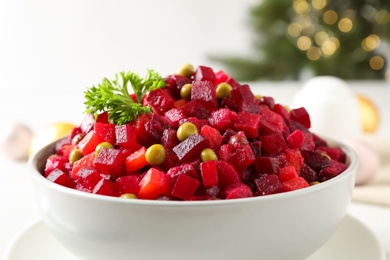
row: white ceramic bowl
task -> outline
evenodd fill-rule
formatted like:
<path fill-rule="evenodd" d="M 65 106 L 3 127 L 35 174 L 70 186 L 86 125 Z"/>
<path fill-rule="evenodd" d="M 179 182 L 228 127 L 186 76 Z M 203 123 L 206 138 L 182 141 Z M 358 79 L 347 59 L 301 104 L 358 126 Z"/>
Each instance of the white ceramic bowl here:
<path fill-rule="evenodd" d="M 350 203 L 358 161 L 356 154 L 348 147 L 342 146 L 347 155 L 349 166 L 345 172 L 326 182 L 296 191 L 259 197 L 231 200 L 209 201 L 173 201 L 127 200 L 82 192 L 58 185 L 44 178 L 40 172 L 44 167 L 46 159 L 54 150 L 54 144 L 50 144 L 34 155 L 29 162 L 29 170 L 32 175 L 34 190 L 43 221 L 62 245 L 75 255 L 83 259 L 116 259 L 135 259 L 139 260 L 156 259 L 168 260 L 215 259 L 233 260 L 242 259 L 248 260 L 273 259 L 304 259 L 313 253 L 330 238 L 345 215 Z"/>

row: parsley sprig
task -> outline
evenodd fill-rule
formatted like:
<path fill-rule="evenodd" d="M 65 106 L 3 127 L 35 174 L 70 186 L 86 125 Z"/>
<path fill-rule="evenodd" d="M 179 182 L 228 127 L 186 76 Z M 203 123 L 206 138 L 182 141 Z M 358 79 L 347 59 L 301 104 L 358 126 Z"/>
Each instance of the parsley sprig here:
<path fill-rule="evenodd" d="M 161 88 L 165 86 L 165 81 L 158 73 L 153 70 L 148 70 L 144 79 L 137 74 L 132 72 L 121 72 L 115 75 L 115 80 L 104 78 L 101 83 L 88 89 L 85 93 L 85 99 L 86 113 L 90 113 L 96 115 L 102 112 L 107 112 L 109 117 L 110 122 L 120 125 L 124 124 L 136 119 L 139 115 L 151 112 L 151 108 L 148 106 L 143 106 L 142 102 L 144 95 L 150 91 Z M 136 97 L 137 102 L 134 101 L 129 92 L 129 85 L 131 86 Z"/>

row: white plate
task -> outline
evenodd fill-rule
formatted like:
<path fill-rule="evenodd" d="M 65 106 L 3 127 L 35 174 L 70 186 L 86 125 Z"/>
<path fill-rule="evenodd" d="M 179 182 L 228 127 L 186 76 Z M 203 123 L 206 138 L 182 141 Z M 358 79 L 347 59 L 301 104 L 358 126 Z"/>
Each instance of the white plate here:
<path fill-rule="evenodd" d="M 361 260 L 385 260 L 385 254 L 383 249 L 374 235 L 365 225 L 350 215 L 347 215 L 336 232 L 326 244 L 307 260 L 342 260 L 346 259 Z M 5 260 L 20 260 L 31 259 L 50 260 L 54 259 L 59 260 L 76 260 L 77 258 L 73 256 L 59 244 L 42 221 L 38 221 L 23 231 L 11 244 L 6 253 Z"/>

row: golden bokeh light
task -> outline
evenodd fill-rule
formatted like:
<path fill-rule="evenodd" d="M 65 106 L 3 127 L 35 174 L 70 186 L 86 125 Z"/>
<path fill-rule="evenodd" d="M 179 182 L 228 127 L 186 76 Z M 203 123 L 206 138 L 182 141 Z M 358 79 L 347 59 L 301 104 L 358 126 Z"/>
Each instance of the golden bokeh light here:
<path fill-rule="evenodd" d="M 333 54 L 334 54 L 337 49 L 337 48 L 335 43 L 329 40 L 325 42 L 324 43 L 321 47 L 322 53 L 325 55 L 329 56 Z"/>
<path fill-rule="evenodd" d="M 333 36 L 329 38 L 329 41 L 333 42 L 335 45 L 335 46 L 337 50 L 340 46 L 340 42 L 338 38 Z"/>
<path fill-rule="evenodd" d="M 323 19 L 325 23 L 331 25 L 336 23 L 338 19 L 338 14 L 333 10 L 327 10 L 323 15 Z"/>
<path fill-rule="evenodd" d="M 376 12 L 375 17 L 375 21 L 379 24 L 385 24 L 389 22 L 390 22 L 390 15 L 389 11 L 385 10 L 378 10 L 380 11 Z"/>
<path fill-rule="evenodd" d="M 312 45 L 312 42 L 310 38 L 306 36 L 302 36 L 298 38 L 297 42 L 297 46 L 299 49 L 304 51 L 309 49 Z"/>
<path fill-rule="evenodd" d="M 351 31 L 353 27 L 353 23 L 351 19 L 349 18 L 343 18 L 339 21 L 338 26 L 339 30 L 342 32 L 346 33 Z"/>
<path fill-rule="evenodd" d="M 299 14 L 303 14 L 307 13 L 310 9 L 310 5 L 308 4 L 306 0 L 295 0 L 293 4 L 293 8 L 295 12 Z"/>
<path fill-rule="evenodd" d="M 288 27 L 288 34 L 292 37 L 297 37 L 301 34 L 302 30 L 302 26 L 300 24 L 296 23 L 291 23 Z"/>
<path fill-rule="evenodd" d="M 321 55 L 321 50 L 317 47 L 312 47 L 308 50 L 307 50 L 306 54 L 309 60 L 316 61 L 320 59 Z"/>
<path fill-rule="evenodd" d="M 316 33 L 314 38 L 316 43 L 319 45 L 321 45 L 325 43 L 329 38 L 329 36 L 326 32 L 322 31 L 319 31 L 321 32 Z"/>
<path fill-rule="evenodd" d="M 326 0 L 312 0 L 312 5 L 315 9 L 320 10 L 324 8 L 326 6 L 327 2 Z"/>
<path fill-rule="evenodd" d="M 366 51 L 372 51 L 377 48 L 380 44 L 380 37 L 378 35 L 374 34 L 373 34 L 363 39 L 362 44 L 361 44 L 363 49 Z"/>
<path fill-rule="evenodd" d="M 369 63 L 371 68 L 374 70 L 381 70 L 384 66 L 385 63 L 383 58 L 380 56 L 376 55 L 371 58 Z"/>

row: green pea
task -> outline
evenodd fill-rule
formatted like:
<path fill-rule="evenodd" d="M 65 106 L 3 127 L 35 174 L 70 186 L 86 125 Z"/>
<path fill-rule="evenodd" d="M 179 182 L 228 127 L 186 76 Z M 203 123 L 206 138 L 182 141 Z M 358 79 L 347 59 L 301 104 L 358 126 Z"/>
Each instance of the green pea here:
<path fill-rule="evenodd" d="M 107 142 L 103 142 L 101 143 L 100 143 L 96 146 L 95 151 L 95 157 L 97 157 L 102 149 L 103 148 L 109 149 L 113 149 L 114 147 L 111 143 Z"/>
<path fill-rule="evenodd" d="M 145 154 L 145 158 L 148 163 L 153 166 L 161 165 L 165 160 L 166 158 L 166 151 L 164 147 L 160 144 L 154 144 L 147 149 Z"/>
<path fill-rule="evenodd" d="M 197 128 L 193 123 L 189 122 L 185 122 L 178 128 L 177 133 L 177 137 L 180 141 L 184 141 L 186 139 L 190 136 L 198 133 L 198 129 Z"/>
<path fill-rule="evenodd" d="M 73 149 L 69 155 L 69 162 L 73 164 L 75 162 L 79 160 L 83 157 L 83 155 L 80 149 L 78 148 L 74 148 L 76 149 Z"/>
<path fill-rule="evenodd" d="M 225 82 L 219 83 L 216 89 L 216 95 L 218 99 L 229 98 L 231 97 L 232 86 L 229 84 Z"/>
<path fill-rule="evenodd" d="M 201 161 L 204 162 L 208 161 L 213 160 L 217 161 L 218 159 L 217 155 L 215 153 L 212 149 L 208 148 L 206 148 L 202 150 L 201 153 L 200 158 L 201 156 Z"/>
<path fill-rule="evenodd" d="M 194 71 L 194 68 L 192 64 L 188 64 L 189 63 L 182 65 L 182 66 L 177 72 L 178 75 L 189 77 L 193 75 Z"/>
<path fill-rule="evenodd" d="M 184 99 L 185 99 L 189 100 L 191 97 L 192 84 L 190 83 L 186 83 L 188 84 L 183 85 L 180 90 L 180 96 Z"/>
<path fill-rule="evenodd" d="M 138 199 L 138 198 L 135 194 L 129 193 L 125 193 L 120 196 L 121 198 L 130 199 Z"/>
<path fill-rule="evenodd" d="M 314 182 L 310 182 L 309 185 L 311 186 L 316 185 L 321 183 L 317 181 L 312 181 Z"/>

